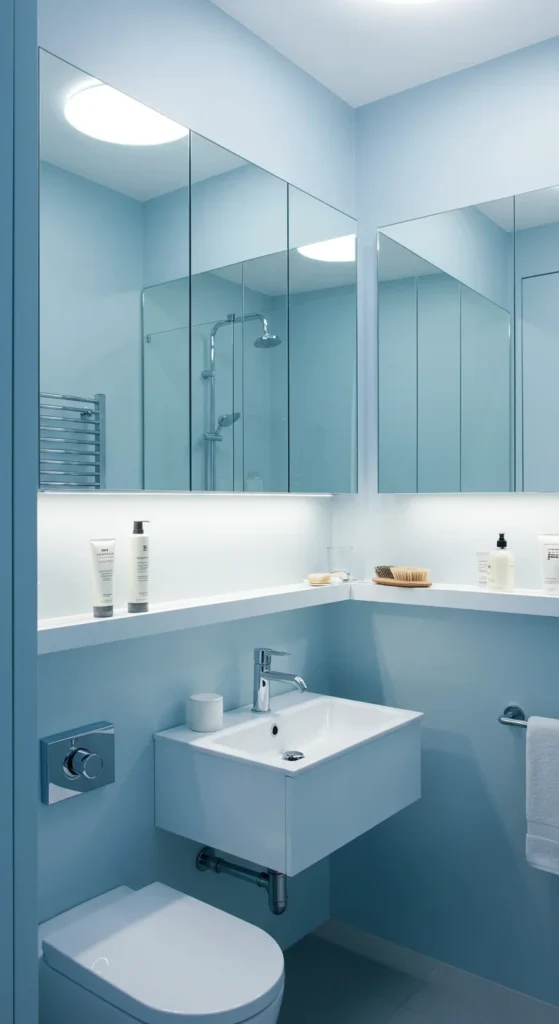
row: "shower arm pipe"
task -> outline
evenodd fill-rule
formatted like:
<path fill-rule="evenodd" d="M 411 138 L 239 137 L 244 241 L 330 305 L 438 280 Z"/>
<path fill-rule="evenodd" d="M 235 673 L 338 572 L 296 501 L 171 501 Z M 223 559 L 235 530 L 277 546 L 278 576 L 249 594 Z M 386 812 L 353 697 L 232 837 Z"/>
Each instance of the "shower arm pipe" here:
<path fill-rule="evenodd" d="M 269 328 L 268 321 L 261 313 L 254 313 L 239 317 L 234 314 L 230 315 L 227 319 L 221 320 L 214 324 L 210 337 L 210 346 L 209 357 L 210 363 L 208 375 L 215 373 L 215 341 L 218 331 L 222 328 L 237 323 L 244 323 L 259 320 L 262 324 L 263 334 L 269 334 Z M 212 421 L 212 429 L 215 425 L 215 412 Z"/>

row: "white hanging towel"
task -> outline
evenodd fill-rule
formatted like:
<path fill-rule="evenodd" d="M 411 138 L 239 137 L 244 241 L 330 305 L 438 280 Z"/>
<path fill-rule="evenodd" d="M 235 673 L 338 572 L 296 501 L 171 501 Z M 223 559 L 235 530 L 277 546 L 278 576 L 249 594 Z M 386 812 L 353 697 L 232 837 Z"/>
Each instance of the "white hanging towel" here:
<path fill-rule="evenodd" d="M 532 717 L 528 721 L 526 758 L 527 778 L 526 811 L 527 821 L 526 854 L 529 864 L 535 868 L 548 872 L 559 874 L 559 719 Z"/>

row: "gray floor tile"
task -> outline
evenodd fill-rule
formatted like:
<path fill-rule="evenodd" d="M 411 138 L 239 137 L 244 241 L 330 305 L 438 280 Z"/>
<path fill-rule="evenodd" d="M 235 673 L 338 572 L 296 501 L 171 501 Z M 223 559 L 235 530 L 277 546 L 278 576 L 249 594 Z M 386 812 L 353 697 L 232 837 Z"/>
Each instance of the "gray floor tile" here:
<path fill-rule="evenodd" d="M 559 1007 L 551 1006 L 456 969 L 441 965 L 426 979 L 418 979 L 313 936 L 309 936 L 286 952 L 286 991 L 278 1024 L 559 1024 Z"/>
<path fill-rule="evenodd" d="M 554 1007 L 497 985 L 485 979 L 442 965 L 434 971 L 422 991 L 415 993 L 406 1004 L 406 1009 L 414 1012 L 435 1024 L 559 1024 L 559 1007 Z"/>
<path fill-rule="evenodd" d="M 421 988 L 423 982 L 309 935 L 286 952 L 286 990 L 278 1024 L 384 1024 L 390 1020 L 397 1008 Z"/>
<path fill-rule="evenodd" d="M 429 1018 L 427 1017 L 421 1016 L 409 1010 L 405 1006 L 396 1011 L 396 1013 L 389 1020 L 389 1024 L 429 1024 Z"/>

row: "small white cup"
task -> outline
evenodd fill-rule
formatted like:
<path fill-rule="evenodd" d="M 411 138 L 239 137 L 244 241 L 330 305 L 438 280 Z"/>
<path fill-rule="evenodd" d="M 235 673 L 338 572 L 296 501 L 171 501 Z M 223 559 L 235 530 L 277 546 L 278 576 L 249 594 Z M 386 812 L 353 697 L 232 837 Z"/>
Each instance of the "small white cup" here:
<path fill-rule="evenodd" d="M 188 704 L 188 724 L 191 730 L 198 732 L 214 732 L 223 728 L 223 696 L 216 693 L 198 693 L 189 697 Z"/>

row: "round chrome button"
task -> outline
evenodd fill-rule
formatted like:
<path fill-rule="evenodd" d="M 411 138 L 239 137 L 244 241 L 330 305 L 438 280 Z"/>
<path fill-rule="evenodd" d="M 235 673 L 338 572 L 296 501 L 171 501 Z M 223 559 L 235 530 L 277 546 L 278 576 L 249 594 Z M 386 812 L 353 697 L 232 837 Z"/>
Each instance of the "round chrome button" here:
<path fill-rule="evenodd" d="M 100 755 L 81 748 L 72 751 L 67 758 L 65 764 L 65 768 L 68 774 L 73 778 L 80 777 L 90 780 L 96 780 L 102 772 L 104 765 L 103 759 Z"/>

